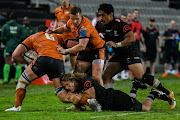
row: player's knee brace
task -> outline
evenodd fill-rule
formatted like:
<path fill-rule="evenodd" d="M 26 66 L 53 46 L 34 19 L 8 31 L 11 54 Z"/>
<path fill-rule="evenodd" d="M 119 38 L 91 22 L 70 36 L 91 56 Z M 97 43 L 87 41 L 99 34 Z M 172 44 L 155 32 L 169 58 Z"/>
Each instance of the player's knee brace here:
<path fill-rule="evenodd" d="M 60 92 L 64 90 L 63 87 L 59 87 L 55 89 L 55 90 L 57 97 L 60 93 Z"/>
<path fill-rule="evenodd" d="M 154 77 L 155 76 L 149 75 L 145 73 L 142 78 L 142 83 L 145 83 L 151 86 L 153 85 Z"/>
<path fill-rule="evenodd" d="M 16 91 L 18 88 L 22 88 L 25 89 L 27 85 L 28 86 L 33 80 L 30 76 L 27 75 L 25 71 L 22 73 L 20 80 L 21 79 L 18 83 L 16 87 Z"/>

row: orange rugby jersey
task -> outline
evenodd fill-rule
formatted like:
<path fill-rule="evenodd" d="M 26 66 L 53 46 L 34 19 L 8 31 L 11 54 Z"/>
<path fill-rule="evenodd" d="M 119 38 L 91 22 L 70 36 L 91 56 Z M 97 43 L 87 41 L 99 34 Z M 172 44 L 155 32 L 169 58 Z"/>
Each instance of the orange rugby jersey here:
<path fill-rule="evenodd" d="M 55 15 L 57 18 L 57 20 L 65 24 L 67 23 L 67 22 L 70 18 L 70 11 L 73 6 L 72 5 L 68 5 L 70 6 L 66 9 L 64 11 L 61 6 L 55 9 Z M 75 39 L 73 34 L 70 32 L 66 32 L 62 34 L 59 35 L 63 38 L 61 39 L 65 41 L 68 39 Z"/>
<path fill-rule="evenodd" d="M 64 41 L 60 40 L 59 39 L 59 35 L 53 34 L 55 33 L 49 34 L 45 32 L 41 32 L 34 34 L 29 37 L 22 42 L 22 43 L 28 50 L 30 49 L 34 49 L 38 54 L 38 56 L 48 56 L 56 59 L 60 59 L 63 60 L 62 56 L 63 55 L 58 53 L 60 52 L 58 52 L 56 47 L 57 47 L 59 43 L 62 46 L 64 46 Z"/>
<path fill-rule="evenodd" d="M 65 25 L 70 18 L 70 11 L 73 6 L 72 5 L 68 5 L 70 6 L 65 10 L 63 10 L 61 6 L 55 9 L 55 16 L 57 17 L 58 21 L 63 22 Z"/>
<path fill-rule="evenodd" d="M 89 41 L 87 45 L 85 50 L 92 50 L 104 47 L 105 43 L 105 42 L 99 35 L 97 31 L 93 26 L 90 20 L 87 18 L 83 16 L 81 24 L 77 27 L 75 27 L 72 23 L 70 19 L 67 24 L 67 28 L 69 28 L 74 35 L 77 40 L 81 39 L 82 38 L 89 38 Z"/>

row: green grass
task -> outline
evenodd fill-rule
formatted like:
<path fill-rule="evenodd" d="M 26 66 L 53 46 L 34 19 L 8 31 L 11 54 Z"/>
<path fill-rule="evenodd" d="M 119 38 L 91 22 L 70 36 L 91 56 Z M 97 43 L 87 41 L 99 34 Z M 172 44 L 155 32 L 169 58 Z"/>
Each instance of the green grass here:
<path fill-rule="evenodd" d="M 152 108 L 150 112 L 143 112 L 121 111 L 112 111 L 94 112 L 89 110 L 84 112 L 78 111 L 66 111 L 65 108 L 66 108 L 72 105 L 73 104 L 65 104 L 60 101 L 56 96 L 54 93 L 54 86 L 52 85 L 31 85 L 27 87 L 27 93 L 23 103 L 21 112 L 5 112 L 4 110 L 10 107 L 14 106 L 15 92 L 16 85 L 12 79 L 8 85 L 4 85 L 0 84 L 0 120 L 29 120 L 33 119 L 42 120 L 69 120 L 73 119 L 77 120 L 86 119 L 93 119 L 108 120 L 112 119 L 117 120 L 121 119 L 122 120 L 153 120 L 151 119 L 160 120 L 176 120 L 180 119 L 180 106 L 179 108 L 180 100 L 180 78 L 177 78 L 173 76 L 169 76 L 166 78 L 161 78 L 161 77 L 160 73 L 157 77 L 165 87 L 174 91 L 177 103 L 177 105 L 175 109 L 174 110 L 170 110 L 168 103 L 164 101 L 159 100 L 155 100 L 153 104 Z M 128 81 L 122 81 L 116 82 L 115 87 L 115 89 L 121 90 L 127 93 L 129 93 L 131 86 L 131 81 L 127 80 Z M 141 103 L 145 97 L 149 94 L 149 90 L 152 88 L 150 87 L 149 86 L 147 90 L 138 90 L 137 98 Z"/>

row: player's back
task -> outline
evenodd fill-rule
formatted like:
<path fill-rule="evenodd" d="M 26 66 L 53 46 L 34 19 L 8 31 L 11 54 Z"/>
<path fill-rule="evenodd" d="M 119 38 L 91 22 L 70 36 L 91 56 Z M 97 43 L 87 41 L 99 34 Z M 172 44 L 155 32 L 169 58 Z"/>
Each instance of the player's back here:
<path fill-rule="evenodd" d="M 29 37 L 24 41 L 23 42 L 29 49 L 33 48 L 38 54 L 38 56 L 48 56 L 56 59 L 60 59 L 63 60 L 62 55 L 58 53 L 60 52 L 57 51 L 58 41 L 58 35 L 57 35 L 53 33 L 54 34 L 49 34 L 45 32 L 41 32 L 34 34 Z"/>

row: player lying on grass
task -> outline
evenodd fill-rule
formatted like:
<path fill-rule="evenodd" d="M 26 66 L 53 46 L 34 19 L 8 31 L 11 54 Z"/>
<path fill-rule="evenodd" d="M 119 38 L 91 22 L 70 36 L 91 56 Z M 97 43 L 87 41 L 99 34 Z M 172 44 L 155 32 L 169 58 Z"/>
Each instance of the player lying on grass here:
<path fill-rule="evenodd" d="M 68 101 L 73 103 L 77 106 L 84 105 L 90 106 L 90 108 L 93 107 L 93 110 L 99 111 L 104 110 L 123 111 L 149 111 L 154 100 L 156 98 L 166 101 L 171 101 L 172 99 L 168 97 L 168 95 L 160 91 L 159 91 L 152 89 L 150 90 L 150 94 L 144 99 L 143 103 L 141 103 L 137 100 L 136 99 L 131 97 L 125 93 L 119 90 L 110 89 L 106 89 L 103 87 L 90 77 L 83 73 L 70 73 L 68 74 L 64 74 L 61 80 L 61 84 L 64 89 L 66 90 L 61 91 L 67 94 L 68 94 L 66 99 L 70 99 Z"/>

